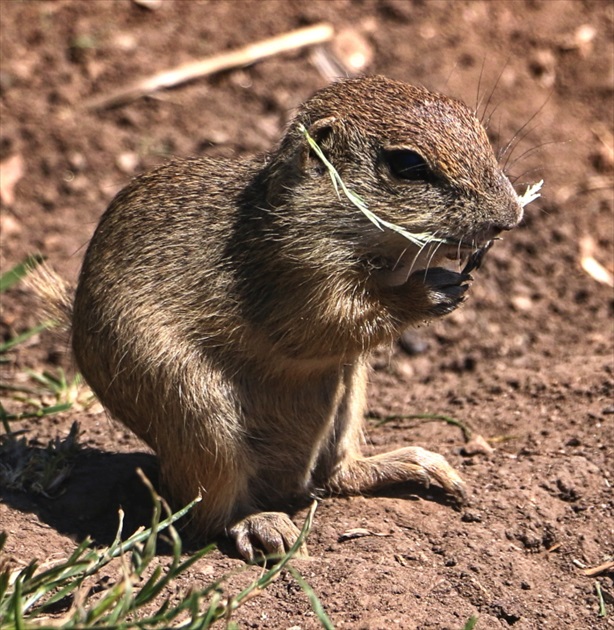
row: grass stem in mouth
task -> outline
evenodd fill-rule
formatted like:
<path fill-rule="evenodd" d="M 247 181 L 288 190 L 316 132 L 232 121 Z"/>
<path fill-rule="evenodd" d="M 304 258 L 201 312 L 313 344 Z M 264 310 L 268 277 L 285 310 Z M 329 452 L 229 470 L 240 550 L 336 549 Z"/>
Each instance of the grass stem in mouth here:
<path fill-rule="evenodd" d="M 343 192 L 350 202 L 356 207 L 377 227 L 382 231 L 386 228 L 391 230 L 401 235 L 418 247 L 423 247 L 431 243 L 438 243 L 448 245 L 455 245 L 455 242 L 444 238 L 441 238 L 429 233 L 413 233 L 395 224 L 382 219 L 369 209 L 366 203 L 359 195 L 348 189 L 335 167 L 331 163 L 326 157 L 317 143 L 310 135 L 305 127 L 301 124 L 299 128 L 304 135 L 310 147 L 322 162 L 328 171 L 334 188 L 339 198 L 340 196 L 339 188 Z"/>
<path fill-rule="evenodd" d="M 400 226 L 382 219 L 369 209 L 367 204 L 359 195 L 348 189 L 337 170 L 327 158 L 317 143 L 311 136 L 305 126 L 300 124 L 299 129 L 306 139 L 311 148 L 327 169 L 334 188 L 340 199 L 340 188 L 350 202 L 357 208 L 377 227 L 382 231 L 387 228 L 401 235 L 418 247 L 423 247 L 431 243 L 436 243 L 455 246 L 462 245 L 462 241 L 438 237 L 428 232 L 418 233 L 413 233 Z M 543 180 L 527 187 L 526 191 L 521 195 L 517 195 L 518 201 L 523 208 L 530 203 L 540 197 L 540 191 L 543 184 Z"/>

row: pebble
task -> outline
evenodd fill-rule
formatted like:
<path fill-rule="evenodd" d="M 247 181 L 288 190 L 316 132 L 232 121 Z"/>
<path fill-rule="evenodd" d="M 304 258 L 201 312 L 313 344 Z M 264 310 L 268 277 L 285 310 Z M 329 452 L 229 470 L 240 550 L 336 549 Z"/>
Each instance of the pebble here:
<path fill-rule="evenodd" d="M 140 160 L 139 155 L 134 152 L 125 152 L 118 155 L 116 159 L 116 166 L 122 173 L 127 174 L 133 174 L 136 170 L 139 164 Z"/>

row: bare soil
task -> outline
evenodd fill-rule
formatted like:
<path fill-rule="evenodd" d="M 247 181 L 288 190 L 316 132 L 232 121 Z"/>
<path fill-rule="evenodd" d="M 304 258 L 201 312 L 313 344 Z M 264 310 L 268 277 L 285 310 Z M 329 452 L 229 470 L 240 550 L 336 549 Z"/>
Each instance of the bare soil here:
<path fill-rule="evenodd" d="M 614 574 L 611 569 L 589 577 L 584 570 L 611 560 L 614 553 L 614 509 L 613 292 L 582 268 L 582 256 L 589 255 L 614 273 L 613 170 L 614 5 L 610 2 L 542 0 L 482 2 L 364 1 L 166 1 L 153 11 L 128 0 L 0 2 L 0 162 L 23 170 L 11 196 L 4 169 L 0 262 L 4 271 L 34 251 L 41 251 L 63 276 L 75 280 L 87 241 L 108 201 L 134 175 L 176 155 L 245 155 L 271 148 L 296 105 L 326 83 L 308 51 L 294 52 L 162 92 L 115 109 L 88 112 L 81 107 L 87 99 L 175 65 L 323 20 L 366 41 L 374 56 L 365 71 L 425 85 L 477 105 L 520 193 L 527 183 L 545 179 L 543 197 L 528 207 L 522 226 L 496 244 L 476 278 L 465 307 L 440 322 L 412 333 L 403 345 L 375 356 L 369 396 L 371 417 L 428 413 L 451 416 L 469 425 L 495 448 L 491 454 L 464 443 L 460 430 L 444 423 L 401 419 L 369 423 L 369 453 L 415 443 L 444 454 L 470 484 L 470 505 L 456 510 L 437 489 L 402 488 L 381 496 L 323 500 L 309 539 L 310 560 L 296 561 L 337 628 L 461 628 L 471 615 L 478 615 L 478 628 L 558 629 L 614 627 Z M 151 502 L 133 473 L 141 465 L 155 477 L 155 457 L 100 409 L 77 408 L 57 416 L 19 423 L 34 450 L 67 433 L 73 421 L 79 421 L 83 446 L 70 475 L 53 498 L 0 488 L 0 526 L 9 536 L 4 556 L 15 565 L 64 557 L 86 534 L 105 545 L 114 537 L 119 503 L 128 509 L 127 533 L 148 517 Z M 308 599 L 287 574 L 239 611 L 241 628 L 312 628 L 318 625 Z M 17 347 L 2 366 L 4 384 L 25 384 L 26 371 L 71 368 L 65 340 L 46 332 Z M 3 295 L 0 332 L 6 340 L 36 324 L 35 299 L 20 285 Z M 195 565 L 182 587 L 203 583 L 242 564 L 223 540 L 219 549 Z M 24 409 L 11 391 L 2 390 L 2 403 L 10 412 Z M 339 542 L 341 534 L 355 527 L 377 534 Z M 602 589 L 609 616 L 599 617 L 596 581 Z"/>

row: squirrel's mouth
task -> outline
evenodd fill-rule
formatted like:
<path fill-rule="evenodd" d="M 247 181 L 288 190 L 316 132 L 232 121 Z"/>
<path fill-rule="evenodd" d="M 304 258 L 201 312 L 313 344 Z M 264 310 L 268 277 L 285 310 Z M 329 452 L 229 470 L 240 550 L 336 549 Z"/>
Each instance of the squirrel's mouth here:
<path fill-rule="evenodd" d="M 479 268 L 486 253 L 492 247 L 494 239 L 491 239 L 479 244 L 465 245 L 460 240 L 456 246 L 450 245 L 446 246 L 452 250 L 444 252 L 443 255 L 446 259 L 458 262 L 461 266 L 463 265 L 461 273 L 466 274 Z"/>
<path fill-rule="evenodd" d="M 415 247 L 408 247 L 396 259 L 380 256 L 369 258 L 369 266 L 377 275 L 379 283 L 385 286 L 399 286 L 405 283 L 412 273 L 431 268 L 444 267 L 456 272 L 466 275 L 479 268 L 485 255 L 492 245 L 494 238 L 479 240 L 475 239 L 468 240 L 446 239 L 444 243 L 431 243 L 419 249 Z"/>

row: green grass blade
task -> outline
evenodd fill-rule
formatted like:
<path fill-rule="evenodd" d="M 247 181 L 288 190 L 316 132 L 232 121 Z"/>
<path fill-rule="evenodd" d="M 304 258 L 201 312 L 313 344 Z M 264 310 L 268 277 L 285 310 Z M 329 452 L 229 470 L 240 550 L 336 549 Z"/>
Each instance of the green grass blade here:
<path fill-rule="evenodd" d="M 472 615 L 467 621 L 464 626 L 462 630 L 473 630 L 476 626 L 478 620 L 478 616 Z"/>
<path fill-rule="evenodd" d="M 227 607 L 231 612 L 237 609 L 250 596 L 253 591 L 265 589 L 277 576 L 286 566 L 294 556 L 306 539 L 311 527 L 318 502 L 314 500 L 311 506 L 299 535 L 297 539 L 288 552 L 277 561 L 272 568 L 267 571 L 256 581 L 255 581 L 237 595 L 229 599 Z"/>
<path fill-rule="evenodd" d="M 376 421 L 375 426 L 379 427 L 389 422 L 397 420 L 413 420 L 411 419 L 430 421 L 440 421 L 450 425 L 458 427 L 461 431 L 465 440 L 468 441 L 472 438 L 474 432 L 467 424 L 450 416 L 439 414 L 403 414 L 393 415 L 395 414 L 381 418 L 372 418 Z"/>
<path fill-rule="evenodd" d="M 310 585 L 302 576 L 298 570 L 289 565 L 288 569 L 308 597 L 311 604 L 312 608 L 321 624 L 326 630 L 334 630 L 333 623 L 327 615 L 319 599 Z"/>
<path fill-rule="evenodd" d="M 61 403 L 61 404 L 43 407 L 33 412 L 24 412 L 17 414 L 9 414 L 3 409 L 0 413 L 0 417 L 2 420 L 15 421 L 26 419 L 37 418 L 69 410 L 72 406 L 72 403 Z"/>
<path fill-rule="evenodd" d="M 188 569 L 190 566 L 209 553 L 216 548 L 216 544 L 212 543 L 201 549 L 193 554 L 189 557 L 182 563 L 177 566 L 176 572 L 181 573 Z"/>
<path fill-rule="evenodd" d="M 23 262 L 18 264 L 14 267 L 0 276 L 0 293 L 4 292 L 16 284 L 36 267 L 44 261 L 44 257 L 38 253 L 27 257 Z"/>
<path fill-rule="evenodd" d="M 600 583 L 596 579 L 595 584 L 595 589 L 597 594 L 599 606 L 599 616 L 603 618 L 607 617 L 607 612 L 604 598 Z"/>
<path fill-rule="evenodd" d="M 44 330 L 48 327 L 48 323 L 44 323 L 30 329 L 11 339 L 7 341 L 0 344 L 0 354 L 6 353 L 14 347 L 30 338 Z"/>
<path fill-rule="evenodd" d="M 190 628 L 206 629 L 212 625 L 218 617 L 217 614 L 222 607 L 221 602 L 222 596 L 222 592 L 215 592 L 211 599 L 206 613 L 200 624 L 192 624 Z M 192 618 L 198 618 L 198 610 L 195 610 L 196 614 Z"/>

